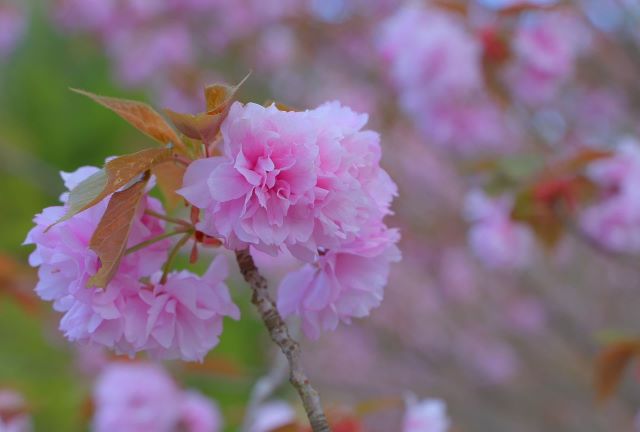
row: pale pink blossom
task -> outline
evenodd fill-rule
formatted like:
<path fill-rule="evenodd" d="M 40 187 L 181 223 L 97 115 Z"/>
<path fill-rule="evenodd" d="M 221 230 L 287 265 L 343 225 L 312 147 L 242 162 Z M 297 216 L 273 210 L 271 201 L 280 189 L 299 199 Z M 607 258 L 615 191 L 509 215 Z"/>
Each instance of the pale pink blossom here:
<path fill-rule="evenodd" d="M 471 250 L 482 263 L 491 269 L 522 269 L 531 263 L 533 257 L 534 243 L 533 233 L 526 225 L 512 220 L 510 216 L 512 204 L 508 197 L 491 198 L 481 191 L 475 190 L 468 194 L 466 201 L 466 216 L 471 225 L 468 234 L 468 240 Z"/>
<path fill-rule="evenodd" d="M 586 233 L 605 247 L 615 252 L 634 253 L 640 252 L 640 191 L 637 186 L 640 182 L 640 146 L 636 140 L 630 138 L 622 141 L 612 157 L 594 162 L 587 168 L 587 176 L 600 186 L 603 192 L 602 199 L 589 207 L 581 214 L 581 225 Z"/>
<path fill-rule="evenodd" d="M 368 117 L 333 102 L 305 112 L 287 112 L 278 110 L 275 106 L 265 107 L 255 104 L 234 104 L 222 127 L 224 156 L 197 160 L 190 165 L 184 177 L 184 187 L 179 191 L 189 202 L 203 210 L 203 220 L 198 226 L 204 233 L 224 239 L 229 248 L 238 249 L 250 246 L 274 255 L 286 248 L 298 258 L 313 262 L 319 247 L 333 248 L 356 237 L 372 219 L 380 219 L 390 212 L 389 207 L 396 190 L 395 184 L 379 165 L 381 151 L 378 134 L 362 129 Z"/>
<path fill-rule="evenodd" d="M 180 408 L 182 400 L 182 394 L 172 378 L 159 366 L 151 364 L 139 363 L 115 363 L 108 366 L 98 378 L 93 395 L 95 410 L 92 429 L 96 432 L 110 432 L 114 431 L 127 432 L 174 432 L 180 418 Z"/>
<path fill-rule="evenodd" d="M 137 350 L 145 350 L 155 358 L 174 359 L 178 358 L 189 361 L 201 361 L 208 352 L 218 344 L 223 325 L 223 317 L 228 316 L 238 320 L 240 316 L 239 308 L 232 302 L 224 280 L 228 274 L 227 261 L 223 255 L 218 255 L 202 278 L 188 271 L 171 272 L 164 284 L 160 283 L 161 272 L 151 276 L 151 287 L 140 289 L 137 298 L 130 301 L 124 311 L 127 316 L 127 328 L 125 332 L 127 339 L 132 341 Z"/>
<path fill-rule="evenodd" d="M 540 14 L 521 22 L 516 33 L 513 45 L 516 58 L 513 68 L 509 73 L 509 80 L 515 95 L 527 103 L 536 104 L 547 102 L 555 96 L 560 88 L 573 74 L 577 59 L 584 47 L 587 36 L 575 17 L 563 14 Z"/>
<path fill-rule="evenodd" d="M 502 149 L 506 143 L 507 132 L 505 116 L 485 93 L 481 66 L 482 50 L 479 41 L 464 27 L 463 22 L 453 15 L 415 3 L 401 8 L 381 24 L 377 47 L 381 57 L 388 66 L 388 75 L 399 96 L 399 105 L 428 140 L 454 153 L 465 154 L 476 154 L 483 151 Z"/>
<path fill-rule="evenodd" d="M 450 421 L 446 412 L 446 406 L 444 402 L 438 399 L 426 399 L 419 401 L 414 398 L 416 397 L 411 397 L 407 402 L 407 406 L 404 416 L 402 432 L 447 432 L 450 427 Z"/>
<path fill-rule="evenodd" d="M 54 309 L 64 313 L 60 323 L 60 329 L 69 340 L 97 344 L 113 348 L 123 352 L 132 352 L 133 346 L 124 338 L 125 322 L 124 310 L 127 298 L 135 295 L 139 288 L 138 278 L 149 275 L 158 269 L 165 260 L 169 243 L 165 241 L 159 242 L 147 249 L 123 257 L 116 275 L 106 288 L 87 287 L 88 281 L 99 270 L 99 260 L 95 252 L 89 248 L 89 242 L 107 206 L 108 198 L 104 201 L 74 216 L 70 219 L 52 226 L 66 211 L 66 205 L 47 208 L 33 220 L 37 224 L 28 234 L 25 244 L 35 244 L 36 248 L 29 258 L 30 265 L 38 268 L 39 279 L 35 291 L 44 300 L 53 302 Z M 128 247 L 160 234 L 165 230 L 162 222 L 143 213 L 146 208 L 162 211 L 161 205 L 156 199 L 145 197 L 142 202 L 132 226 Z M 98 169 L 91 167 L 83 167 L 73 173 L 62 173 L 66 187 L 72 188 Z M 65 193 L 61 197 L 64 204 L 69 196 Z"/>
<path fill-rule="evenodd" d="M 416 3 L 412 3 L 400 9 L 383 23 L 378 41 L 378 48 L 383 58 L 390 66 L 390 76 L 393 82 L 403 93 L 414 92 L 428 95 L 433 99 L 476 90 L 482 87 L 482 77 L 480 67 L 481 49 L 479 43 L 467 32 L 462 23 L 452 16 L 435 9 L 431 9 Z"/>
<path fill-rule="evenodd" d="M 302 320 L 302 328 L 306 336 L 312 339 L 317 339 L 323 331 L 335 330 L 339 322 L 350 323 L 352 318 L 360 318 L 368 315 L 372 309 L 378 307 L 383 299 L 384 289 L 387 282 L 391 263 L 400 260 L 400 254 L 395 244 L 399 238 L 398 231 L 381 226 L 365 237 L 357 239 L 339 249 L 327 251 L 319 257 L 316 263 L 303 266 L 300 270 L 290 273 L 282 280 L 278 292 L 278 308 L 284 317 L 299 315 Z"/>
<path fill-rule="evenodd" d="M 183 394 L 180 409 L 180 423 L 185 432 L 218 432 L 222 430 L 222 417 L 219 409 L 216 403 L 212 400 L 195 391 L 188 391 Z"/>

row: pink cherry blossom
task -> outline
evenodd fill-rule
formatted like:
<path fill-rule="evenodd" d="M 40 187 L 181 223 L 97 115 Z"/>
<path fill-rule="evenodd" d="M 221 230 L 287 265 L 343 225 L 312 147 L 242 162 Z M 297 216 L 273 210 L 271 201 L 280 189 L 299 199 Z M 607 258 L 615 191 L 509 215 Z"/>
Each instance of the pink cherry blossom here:
<path fill-rule="evenodd" d="M 399 238 L 398 231 L 381 226 L 365 237 L 357 239 L 339 249 L 328 251 L 320 256 L 315 264 L 307 264 L 297 271 L 290 273 L 282 280 L 278 292 L 278 308 L 284 317 L 299 315 L 302 320 L 302 327 L 306 336 L 312 339 L 317 339 L 323 331 L 334 330 L 340 321 L 350 323 L 351 319 L 367 316 L 372 309 L 380 305 L 389 273 L 390 263 L 400 260 L 400 254 L 395 244 Z"/>
<path fill-rule="evenodd" d="M 144 251 L 126 255 L 122 260 L 117 274 L 106 288 L 87 287 L 88 280 L 99 270 L 99 258 L 89 247 L 90 240 L 107 206 L 108 199 L 46 230 L 66 213 L 66 205 L 47 208 L 34 219 L 36 225 L 28 234 L 25 244 L 35 244 L 36 248 L 29 258 L 30 265 L 38 268 L 39 281 L 34 291 L 44 300 L 53 302 L 54 309 L 64 313 L 59 327 L 69 340 L 108 346 L 123 352 L 131 352 L 134 347 L 124 338 L 125 318 L 123 313 L 127 297 L 135 295 L 138 290 L 138 278 L 147 276 L 158 269 L 164 261 L 169 243 L 165 241 L 159 242 Z M 132 226 L 129 242 L 129 247 L 160 234 L 164 231 L 164 224 L 143 214 L 146 207 L 161 212 L 162 208 L 157 200 L 147 197 L 143 201 Z M 84 167 L 73 173 L 62 173 L 66 187 L 72 188 L 85 178 L 96 172 L 98 168 Z M 68 198 L 68 194 L 62 194 L 63 204 Z"/>
<path fill-rule="evenodd" d="M 523 268 L 531 263 L 534 243 L 533 234 L 526 225 L 514 221 L 510 219 L 511 203 L 507 197 L 491 198 L 479 190 L 474 190 L 466 197 L 466 217 L 472 223 L 468 233 L 468 240 L 472 251 L 483 264 L 490 268 L 515 269 Z"/>
<path fill-rule="evenodd" d="M 450 427 L 450 422 L 446 412 L 446 406 L 444 402 L 438 399 L 425 399 L 419 402 L 413 397 L 407 401 L 407 407 L 404 416 L 403 427 L 402 432 L 447 432 Z"/>
<path fill-rule="evenodd" d="M 380 153 L 379 135 L 371 131 L 361 130 L 368 117 L 333 102 L 305 112 L 284 112 L 272 105 L 266 108 L 259 105 L 234 103 L 222 127 L 224 156 L 197 160 L 190 165 L 184 177 L 184 187 L 179 192 L 194 205 L 204 210 L 203 221 L 197 226 L 206 233 L 224 239 L 228 247 L 238 249 L 251 245 L 258 249 L 275 255 L 285 247 L 295 256 L 306 261 L 314 261 L 318 247 L 333 248 L 356 237 L 369 221 L 382 218 L 388 213 L 391 200 L 396 193 L 395 185 L 386 172 L 379 167 Z"/>
<path fill-rule="evenodd" d="M 224 315 L 239 320 L 240 314 L 239 309 L 232 301 L 224 281 L 228 274 L 227 261 L 223 255 L 218 255 L 202 278 L 187 271 L 174 272 L 169 274 L 165 284 L 160 283 L 161 272 L 154 274 L 151 278 L 152 287 L 139 290 L 137 299 L 132 300 L 128 303 L 129 309 L 123 310 L 127 317 L 126 337 L 134 342 L 136 349 L 148 351 L 154 358 L 174 359 L 179 358 L 189 361 L 201 361 L 206 354 L 217 345 L 221 334 Z"/>
<path fill-rule="evenodd" d="M 638 186 L 640 179 L 640 144 L 634 139 L 630 138 L 622 141 L 612 157 L 594 162 L 588 167 L 587 175 L 603 189 L 603 198 L 585 210 L 581 215 L 581 225 L 585 232 L 605 247 L 613 251 L 628 253 L 636 253 L 640 251 L 640 193 Z"/>
<path fill-rule="evenodd" d="M 197 392 L 193 391 L 188 391 L 183 394 L 180 410 L 180 423 L 184 428 L 185 432 L 218 432 L 222 430 L 222 416 L 216 403 Z"/>
<path fill-rule="evenodd" d="M 152 364 L 136 363 L 114 363 L 107 367 L 99 377 L 94 390 L 95 415 L 93 421 L 93 430 L 97 432 L 110 432 L 114 431 L 129 432 L 174 432 L 180 417 L 180 406 L 182 399 L 182 394 L 172 379 L 161 367 Z"/>

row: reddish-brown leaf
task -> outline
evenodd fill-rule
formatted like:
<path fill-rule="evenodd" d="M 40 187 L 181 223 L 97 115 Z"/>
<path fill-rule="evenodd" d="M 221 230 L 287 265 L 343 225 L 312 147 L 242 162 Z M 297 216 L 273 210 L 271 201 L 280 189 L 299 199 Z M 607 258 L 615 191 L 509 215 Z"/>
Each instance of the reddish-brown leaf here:
<path fill-rule="evenodd" d="M 83 90 L 73 89 L 71 90 L 88 97 L 100 104 L 113 111 L 137 129 L 163 144 L 172 144 L 178 148 L 183 149 L 184 147 L 179 137 L 159 113 L 147 104 L 137 101 L 101 96 Z"/>
<path fill-rule="evenodd" d="M 35 315 L 39 312 L 41 303 L 32 289 L 35 279 L 35 270 L 24 266 L 11 257 L 0 253 L 0 296 L 6 297 L 11 299 L 21 306 L 24 311 L 31 315 Z"/>
<path fill-rule="evenodd" d="M 249 72 L 237 85 L 233 86 L 222 84 L 216 84 L 205 87 L 205 95 L 207 114 L 221 114 L 227 110 L 234 98 L 237 91 L 249 77 L 250 73 Z"/>
<path fill-rule="evenodd" d="M 200 140 L 208 146 L 214 141 L 227 114 L 236 92 L 249 76 L 248 74 L 240 83 L 235 86 L 231 86 L 224 84 L 218 84 L 207 86 L 204 91 L 206 103 L 206 111 L 198 114 L 188 114 L 176 112 L 165 108 L 165 112 L 179 131 L 189 138 Z"/>
<path fill-rule="evenodd" d="M 597 358 L 595 370 L 595 387 L 598 400 L 602 402 L 610 398 L 618 386 L 625 370 L 634 358 L 640 355 L 640 340 L 626 340 L 611 344 L 603 350 Z"/>
<path fill-rule="evenodd" d="M 511 216 L 515 220 L 528 224 L 542 244 L 549 248 L 553 248 L 561 238 L 564 231 L 564 223 L 559 217 L 554 208 L 537 200 L 532 189 L 527 189 L 517 194 Z"/>
<path fill-rule="evenodd" d="M 554 170 L 563 173 L 571 172 L 580 172 L 586 168 L 591 163 L 598 160 L 608 158 L 614 154 L 610 151 L 599 150 L 591 149 L 584 149 L 580 151 L 573 157 L 560 163 Z"/>
<path fill-rule="evenodd" d="M 515 5 L 505 7 L 500 10 L 498 14 L 505 16 L 518 15 L 526 12 L 547 11 L 555 10 L 564 7 L 567 2 L 565 1 L 560 1 L 555 4 L 539 4 L 528 2 L 521 2 Z"/>
<path fill-rule="evenodd" d="M 469 11 L 469 7 L 468 2 L 464 1 L 456 0 L 433 0 L 431 3 L 436 7 L 444 10 L 448 12 L 451 12 L 466 16 Z"/>
<path fill-rule="evenodd" d="M 145 193 L 145 189 L 150 175 L 148 171 L 142 180 L 124 190 L 114 193 L 109 202 L 107 208 L 90 241 L 90 247 L 99 256 L 101 265 L 97 273 L 89 279 L 88 286 L 106 287 L 116 273 L 120 262 L 125 252 L 132 224 L 141 200 Z"/>
<path fill-rule="evenodd" d="M 172 150 L 167 148 L 153 148 L 140 151 L 136 153 L 115 158 L 106 163 L 104 168 L 80 183 L 70 192 L 67 213 L 55 223 L 67 220 L 76 214 L 95 205 L 111 194 L 117 191 L 139 176 L 157 165 L 172 159 L 173 155 Z"/>
<path fill-rule="evenodd" d="M 495 65 L 502 65 L 510 59 L 512 54 L 508 36 L 505 32 L 501 32 L 497 29 L 492 27 L 487 27 L 480 31 L 479 36 L 483 49 L 483 57 L 485 61 Z"/>
<path fill-rule="evenodd" d="M 151 171 L 156 177 L 159 188 L 165 197 L 166 205 L 168 209 L 174 209 L 178 204 L 182 202 L 183 198 L 175 192 L 176 190 L 182 187 L 183 179 L 186 168 L 184 165 L 176 163 L 172 161 L 168 161 L 152 167 Z"/>
<path fill-rule="evenodd" d="M 215 375 L 233 378 L 241 378 L 246 376 L 246 371 L 241 366 L 241 365 L 234 361 L 219 355 L 209 355 L 200 363 L 188 362 L 190 363 L 184 363 L 185 370 L 194 373 L 201 373 L 209 375 Z"/>
<path fill-rule="evenodd" d="M 364 400 L 359 402 L 354 408 L 354 412 L 360 417 L 370 414 L 385 410 L 390 409 L 401 407 L 404 405 L 404 399 L 399 397 L 388 398 L 381 398 Z"/>
<path fill-rule="evenodd" d="M 272 430 L 272 431 L 269 432 L 307 432 L 297 423 L 291 423 L 284 425 Z"/>
<path fill-rule="evenodd" d="M 169 109 L 164 109 L 165 113 L 170 119 L 178 130 L 186 136 L 186 137 L 199 140 L 206 144 L 212 143 L 220 129 L 220 126 L 224 120 L 225 116 L 218 114 L 211 114 L 205 113 L 195 114 L 186 114 L 173 111 Z"/>

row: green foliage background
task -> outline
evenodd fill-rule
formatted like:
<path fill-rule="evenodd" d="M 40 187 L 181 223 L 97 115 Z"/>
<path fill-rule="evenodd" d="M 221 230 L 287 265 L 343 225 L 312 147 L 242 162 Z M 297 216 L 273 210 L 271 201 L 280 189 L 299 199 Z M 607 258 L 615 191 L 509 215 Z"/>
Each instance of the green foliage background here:
<path fill-rule="evenodd" d="M 94 41 L 80 38 L 66 38 L 55 30 L 47 20 L 44 9 L 34 5 L 27 35 L 14 54 L 0 64 L 0 227 L 0 252 L 24 263 L 32 248 L 21 245 L 36 213 L 46 206 L 56 205 L 63 186 L 58 174 L 60 170 L 71 171 L 82 165 L 101 165 L 107 156 L 131 152 L 152 143 L 107 110 L 69 91 L 69 87 L 83 88 L 97 93 L 144 100 L 144 95 L 120 90 L 112 81 L 105 55 Z M 43 319 L 28 313 L 10 298 L 0 295 L 0 387 L 10 387 L 23 392 L 32 410 L 36 431 L 82 431 L 88 429 L 91 378 L 78 373 L 71 348 L 57 332 L 57 316 L 53 315 Z M 177 378 L 189 388 L 198 388 L 221 404 L 228 426 L 226 431 L 233 431 L 240 420 L 251 385 L 264 369 L 266 345 L 261 325 L 247 307 L 247 293 L 241 285 L 231 287 L 243 311 L 243 318 L 240 322 L 227 321 L 221 344 L 212 354 L 213 371 L 189 372 L 180 364 L 167 364 Z"/>

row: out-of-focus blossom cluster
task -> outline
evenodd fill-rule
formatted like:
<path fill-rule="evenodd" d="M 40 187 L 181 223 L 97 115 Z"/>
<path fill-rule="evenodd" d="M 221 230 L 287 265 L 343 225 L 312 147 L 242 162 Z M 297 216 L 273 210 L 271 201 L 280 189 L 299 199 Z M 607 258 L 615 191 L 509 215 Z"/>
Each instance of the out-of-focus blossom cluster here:
<path fill-rule="evenodd" d="M 469 243 L 471 250 L 487 267 L 495 269 L 506 268 L 524 268 L 530 264 L 534 247 L 534 235 L 526 225 L 516 222 L 511 219 L 512 204 L 507 197 L 501 197 L 493 198 L 489 197 L 483 192 L 476 190 L 469 193 L 466 199 L 466 215 L 471 224 L 468 235 Z"/>
<path fill-rule="evenodd" d="M 629 138 L 619 144 L 614 155 L 609 158 L 594 162 L 588 168 L 587 173 L 590 179 L 600 186 L 603 192 L 602 199 L 584 211 L 581 217 L 581 224 L 586 233 L 609 250 L 624 253 L 640 253 L 640 191 L 638 187 L 640 183 L 640 145 L 635 139 Z"/>
<path fill-rule="evenodd" d="M 94 390 L 93 399 L 95 410 L 93 421 L 93 430 L 97 432 L 117 431 L 130 432 L 156 431 L 161 432 L 218 432 L 222 430 L 223 421 L 216 403 L 197 392 L 190 390 L 182 390 L 161 366 L 149 363 L 112 363 L 105 368 L 98 377 Z"/>
<path fill-rule="evenodd" d="M 466 28 L 462 19 L 434 8 L 413 3 L 399 10 L 382 24 L 379 35 L 378 50 L 388 66 L 389 77 L 398 91 L 400 106 L 411 118 L 424 135 L 435 142 L 458 152 L 470 152 L 489 146 L 498 146 L 504 138 L 504 124 L 505 120 L 483 92 L 483 78 L 481 66 L 482 48 L 479 40 Z"/>

